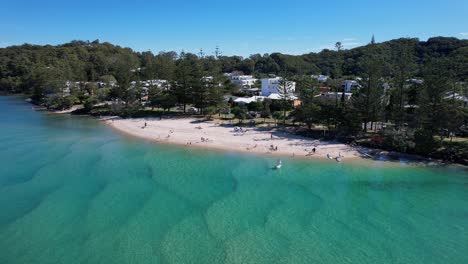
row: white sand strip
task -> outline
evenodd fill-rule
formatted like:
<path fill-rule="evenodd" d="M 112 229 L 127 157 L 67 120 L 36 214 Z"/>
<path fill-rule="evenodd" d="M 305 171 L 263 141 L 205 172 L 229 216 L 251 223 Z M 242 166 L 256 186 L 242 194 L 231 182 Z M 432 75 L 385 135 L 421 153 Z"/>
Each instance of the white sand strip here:
<path fill-rule="evenodd" d="M 170 143 L 182 145 L 189 147 L 199 147 L 244 152 L 263 154 L 289 156 L 311 158 L 327 158 L 327 154 L 331 154 L 334 158 L 340 154 L 346 159 L 360 157 L 359 149 L 345 144 L 321 141 L 294 135 L 287 133 L 279 132 L 275 129 L 246 128 L 242 128 L 245 132 L 236 131 L 236 126 L 231 125 L 227 122 L 224 124 L 216 123 L 212 121 L 203 121 L 191 118 L 169 118 L 160 120 L 159 118 L 132 118 L 128 119 L 114 118 L 102 120 L 118 130 L 127 134 L 163 143 Z M 316 152 L 311 151 L 315 146 Z"/>

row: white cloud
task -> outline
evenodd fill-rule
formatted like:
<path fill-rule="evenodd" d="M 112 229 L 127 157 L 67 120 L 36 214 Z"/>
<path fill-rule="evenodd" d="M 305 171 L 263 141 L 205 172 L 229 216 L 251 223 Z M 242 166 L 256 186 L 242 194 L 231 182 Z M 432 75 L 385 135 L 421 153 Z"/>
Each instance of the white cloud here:
<path fill-rule="evenodd" d="M 355 38 L 343 38 L 341 41 L 341 43 L 345 49 L 347 49 L 355 47 L 361 45 L 361 43 Z"/>
<path fill-rule="evenodd" d="M 458 34 L 461 35 L 461 36 L 466 38 L 467 36 L 468 38 L 468 32 L 463 32 Z"/>
<path fill-rule="evenodd" d="M 343 44 L 344 48 L 350 48 L 355 47 L 361 45 L 361 43 L 356 41 L 350 41 L 348 42 L 344 41 L 343 43 L 342 41 L 342 46 Z"/>
<path fill-rule="evenodd" d="M 0 41 L 0 48 L 3 48 L 9 46 L 11 45 L 7 42 Z"/>

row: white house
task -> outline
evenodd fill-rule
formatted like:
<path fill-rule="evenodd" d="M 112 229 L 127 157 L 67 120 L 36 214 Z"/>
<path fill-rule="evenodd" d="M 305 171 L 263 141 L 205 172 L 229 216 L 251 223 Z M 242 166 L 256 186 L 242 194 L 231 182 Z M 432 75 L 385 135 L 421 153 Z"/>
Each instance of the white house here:
<path fill-rule="evenodd" d="M 230 78 L 231 82 L 237 84 L 242 88 L 250 88 L 254 85 L 257 80 L 258 79 L 253 78 L 253 76 L 249 75 L 231 75 Z"/>
<path fill-rule="evenodd" d="M 350 92 L 354 89 L 359 89 L 361 87 L 357 81 L 353 80 L 345 80 L 342 87 L 345 91 L 345 92 L 349 93 Z"/>
<path fill-rule="evenodd" d="M 261 80 L 262 87 L 261 92 L 262 96 L 269 96 L 272 94 L 278 94 L 279 82 L 281 79 L 281 77 L 277 77 L 273 78 L 265 78 Z M 289 82 L 291 85 L 291 92 L 294 93 L 296 84 L 295 82 L 289 81 Z"/>
<path fill-rule="evenodd" d="M 320 82 L 325 82 L 327 81 L 329 77 L 325 75 L 312 75 L 311 77 L 314 79 L 318 80 Z"/>
<path fill-rule="evenodd" d="M 273 100 L 278 100 L 282 99 L 280 95 L 277 93 L 273 93 L 266 97 L 267 98 Z M 299 98 L 296 96 L 291 94 L 288 98 L 290 100 L 296 100 Z"/>
<path fill-rule="evenodd" d="M 280 94 L 271 94 L 268 96 L 259 96 L 243 97 L 239 97 L 233 100 L 233 102 L 237 105 L 244 105 L 248 104 L 252 102 L 261 102 L 265 100 L 266 99 L 274 100 L 278 100 L 281 99 L 279 95 Z M 291 96 L 289 99 L 293 100 L 297 100 L 299 98 L 291 94 Z"/>
<path fill-rule="evenodd" d="M 253 96 L 251 97 L 240 97 L 233 100 L 235 104 L 239 105 L 243 105 L 248 104 L 253 102 L 262 101 L 266 98 L 262 96 Z"/>
<path fill-rule="evenodd" d="M 468 97 L 465 96 L 457 93 L 452 92 L 448 92 L 444 98 L 445 99 L 454 99 L 458 101 L 463 103 L 464 107 L 467 107 L 468 105 Z"/>
<path fill-rule="evenodd" d="M 212 76 L 203 76 L 202 79 L 202 81 L 209 82 L 214 80 L 214 77 Z"/>
<path fill-rule="evenodd" d="M 425 82 L 421 79 L 411 78 L 413 79 L 409 79 L 405 81 L 410 84 L 422 85 Z"/>

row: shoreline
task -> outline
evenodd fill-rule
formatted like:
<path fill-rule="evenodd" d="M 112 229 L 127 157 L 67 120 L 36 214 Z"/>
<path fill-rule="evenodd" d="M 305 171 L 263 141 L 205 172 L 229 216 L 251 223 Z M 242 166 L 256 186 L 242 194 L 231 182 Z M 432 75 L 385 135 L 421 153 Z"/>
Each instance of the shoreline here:
<path fill-rule="evenodd" d="M 335 157 L 341 155 L 343 161 L 351 159 L 356 160 L 360 159 L 365 160 L 373 159 L 372 155 L 373 151 L 367 148 L 359 146 L 352 147 L 346 144 L 329 141 L 316 140 L 279 131 L 275 128 L 247 128 L 245 132 L 236 131 L 236 126 L 226 123 L 220 123 L 192 118 L 169 118 L 160 120 L 159 118 L 131 118 L 125 119 L 118 117 L 107 117 L 98 119 L 114 129 L 126 135 L 143 139 L 155 143 L 184 146 L 192 148 L 207 149 L 270 156 L 337 161 Z M 328 158 L 327 154 L 331 155 L 333 159 Z M 146 121 L 147 126 L 143 127 Z M 316 149 L 315 154 L 312 148 Z"/>
<path fill-rule="evenodd" d="M 124 135 L 145 140 L 153 143 L 206 150 L 212 150 L 226 152 L 232 152 L 267 157 L 278 157 L 320 161 L 328 160 L 332 162 L 342 163 L 349 161 L 355 162 L 368 161 L 379 161 L 389 163 L 413 165 L 442 166 L 453 165 L 465 167 L 464 165 L 455 163 L 447 163 L 440 160 L 409 154 L 357 146 L 352 147 L 346 144 L 329 141 L 316 140 L 279 131 L 274 128 L 266 130 L 259 128 L 247 128 L 247 134 L 254 132 L 267 137 L 273 132 L 282 136 L 269 140 L 264 138 L 259 141 L 253 141 L 244 135 L 221 138 L 228 133 L 233 134 L 236 126 L 225 123 L 220 124 L 202 119 L 184 117 L 180 118 L 170 118 L 159 120 L 159 118 L 122 118 L 114 116 L 98 118 L 98 120 Z M 194 133 L 195 127 L 201 127 L 202 132 L 206 127 L 222 132 L 217 137 L 209 138 L 214 141 L 200 142 L 200 131 Z M 181 126 L 178 131 L 173 126 L 169 127 L 166 125 L 174 122 Z M 278 146 L 278 151 L 272 151 L 268 149 L 269 144 Z M 309 155 L 308 151 L 312 149 L 314 145 L 317 145 L 315 154 Z M 341 154 L 342 158 L 339 162 L 334 158 Z M 332 154 L 333 159 L 328 158 L 326 154 Z M 187 144 L 190 138 L 194 139 L 191 144 Z M 259 147 L 258 142 L 262 142 L 263 148 Z M 256 148 L 246 149 L 257 144 Z M 142 129 L 146 121 L 147 127 Z M 163 136 L 171 135 L 168 139 Z M 219 141 L 215 145 L 215 139 Z M 240 142 L 237 137 L 242 138 Z M 290 146 L 285 148 L 285 144 Z M 185 130 L 184 134 L 181 129 Z"/>
<path fill-rule="evenodd" d="M 466 167 L 466 165 L 460 163 L 446 162 L 442 160 L 411 154 L 366 147 L 362 146 L 350 146 L 346 144 L 329 141 L 324 141 L 316 140 L 299 136 L 285 132 L 279 132 L 284 135 L 288 135 L 292 137 L 300 138 L 304 141 L 313 142 L 320 142 L 320 146 L 328 146 L 324 149 L 331 149 L 334 154 L 338 149 L 338 153 L 342 155 L 343 161 L 350 159 L 354 161 L 372 161 L 395 162 L 420 165 L 436 165 L 441 166 L 452 165 Z M 115 125 L 111 120 L 129 120 L 134 122 L 138 120 L 143 122 L 154 121 L 160 121 L 159 118 L 123 118 L 116 116 L 106 116 L 101 118 L 95 118 L 111 127 L 111 128 L 128 136 L 143 139 L 155 143 L 170 145 L 187 146 L 202 149 L 208 149 L 222 151 L 229 151 L 247 154 L 305 159 L 324 160 L 337 161 L 334 159 L 329 159 L 324 152 L 320 153 L 319 151 L 313 155 L 307 155 L 305 151 L 299 151 L 299 154 L 295 152 L 281 151 L 253 151 L 237 147 L 237 148 L 207 144 L 203 145 L 197 144 L 187 145 L 186 142 L 167 140 L 156 140 L 151 136 L 143 134 L 134 129 L 129 130 L 124 127 Z M 33 109 L 60 115 L 65 114 L 70 115 L 77 108 L 60 111 L 52 111 L 44 107 L 38 106 L 33 106 Z M 191 117 L 180 117 L 179 120 L 188 119 L 197 123 L 213 123 L 213 121 L 208 121 Z M 236 126 L 229 124 L 224 126 L 234 128 Z M 250 130 L 259 128 L 247 128 Z M 270 130 L 277 130 L 274 127 Z M 85 114 L 82 116 L 92 116 Z M 331 154 L 335 157 L 338 155 Z"/>

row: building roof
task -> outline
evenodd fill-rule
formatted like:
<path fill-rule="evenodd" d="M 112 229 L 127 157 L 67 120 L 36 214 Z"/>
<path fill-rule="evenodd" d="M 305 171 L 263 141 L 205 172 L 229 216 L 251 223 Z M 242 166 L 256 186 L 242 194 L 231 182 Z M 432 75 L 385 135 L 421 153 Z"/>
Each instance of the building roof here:
<path fill-rule="evenodd" d="M 447 93 L 447 97 L 446 95 L 445 99 L 454 99 L 459 101 L 468 102 L 468 98 L 464 96 L 457 93 Z"/>
<path fill-rule="evenodd" d="M 268 98 L 272 100 L 277 100 L 281 99 L 281 96 L 277 93 L 273 93 L 271 94 L 266 98 Z M 299 98 L 293 95 L 289 95 L 289 99 L 293 100 L 297 100 L 295 99 Z"/>
<path fill-rule="evenodd" d="M 250 104 L 248 103 L 259 101 L 257 100 L 263 101 L 265 97 L 263 96 L 254 96 L 250 97 L 240 97 L 235 99 L 234 101 L 235 103 Z"/>

